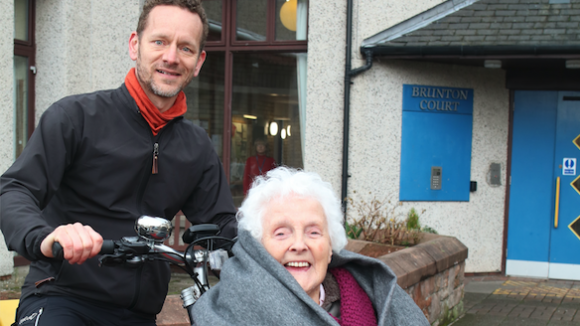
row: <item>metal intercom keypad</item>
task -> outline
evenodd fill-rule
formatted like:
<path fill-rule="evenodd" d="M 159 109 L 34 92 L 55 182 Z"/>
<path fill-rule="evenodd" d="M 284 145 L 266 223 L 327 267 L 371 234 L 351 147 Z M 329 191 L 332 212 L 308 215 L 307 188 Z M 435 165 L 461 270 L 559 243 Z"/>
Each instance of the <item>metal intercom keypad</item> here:
<path fill-rule="evenodd" d="M 441 190 L 442 169 L 442 167 L 437 167 L 433 166 L 432 168 L 431 166 L 431 190 Z"/>

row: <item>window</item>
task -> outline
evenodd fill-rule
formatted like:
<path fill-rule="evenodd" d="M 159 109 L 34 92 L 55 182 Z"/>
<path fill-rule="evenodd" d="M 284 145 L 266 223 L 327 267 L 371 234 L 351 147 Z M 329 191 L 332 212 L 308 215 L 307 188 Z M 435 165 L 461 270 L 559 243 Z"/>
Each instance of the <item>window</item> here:
<path fill-rule="evenodd" d="M 35 52 L 34 27 L 34 11 L 35 5 L 34 0 L 14 0 L 14 56 L 13 60 L 14 64 L 14 139 L 15 143 L 14 150 L 14 154 L 15 158 L 19 156 L 23 149 L 34 128 L 34 94 Z"/>
<path fill-rule="evenodd" d="M 266 148 L 266 156 L 273 158 L 276 164 L 303 168 L 303 129 L 305 118 L 307 27 L 307 0 L 203 0 L 210 25 L 210 31 L 205 49 L 208 55 L 199 77 L 193 81 L 185 91 L 188 101 L 188 112 L 186 117 L 206 130 L 218 154 L 222 160 L 236 205 L 240 205 L 244 197 L 244 173 L 247 162 L 253 157 L 259 160 L 256 151 L 256 143 L 263 143 Z"/>
<path fill-rule="evenodd" d="M 35 0 L 14 0 L 14 54 L 13 61 L 14 69 L 13 120 L 14 134 L 13 138 L 15 143 L 14 148 L 14 158 L 18 157 L 24 148 L 34 128 L 34 98 L 35 48 L 34 27 L 35 15 L 34 17 Z M 30 263 L 23 257 L 15 254 L 14 261 L 15 266 L 26 265 Z"/>

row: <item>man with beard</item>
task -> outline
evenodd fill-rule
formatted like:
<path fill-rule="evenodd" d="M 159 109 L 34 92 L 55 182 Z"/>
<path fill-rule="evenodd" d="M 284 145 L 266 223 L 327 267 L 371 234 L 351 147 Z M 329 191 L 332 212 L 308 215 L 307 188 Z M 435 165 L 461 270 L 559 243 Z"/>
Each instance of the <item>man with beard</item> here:
<path fill-rule="evenodd" d="M 218 224 L 224 237 L 232 238 L 237 234 L 236 211 L 220 161 L 205 131 L 182 118 L 187 109 L 183 88 L 198 75 L 207 54 L 203 49 L 208 30 L 208 21 L 199 0 L 149 0 L 145 3 L 136 31 L 131 34 L 129 41 L 130 56 L 136 63 L 136 68 L 129 71 L 122 86 L 117 89 L 67 97 L 53 104 L 43 115 L 25 150 L 1 178 L 0 199 L 1 228 L 10 250 L 14 250 L 32 262 L 24 285 L 16 319 L 19 325 L 155 325 L 155 316 L 161 309 L 167 292 L 170 271 L 166 263 L 148 262 L 138 269 L 114 268 L 99 268 L 97 257 L 104 239 L 115 239 L 134 235 L 134 221 L 141 215 L 159 216 L 170 219 L 181 210 L 193 224 L 208 223 Z M 53 258 L 52 246 L 55 241 L 63 246 L 64 262 Z"/>

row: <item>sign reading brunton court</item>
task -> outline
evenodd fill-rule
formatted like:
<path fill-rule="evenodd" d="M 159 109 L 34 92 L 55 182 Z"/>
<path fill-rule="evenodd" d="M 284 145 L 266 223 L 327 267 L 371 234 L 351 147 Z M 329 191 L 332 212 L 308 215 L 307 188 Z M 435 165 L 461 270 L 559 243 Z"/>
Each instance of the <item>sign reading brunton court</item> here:
<path fill-rule="evenodd" d="M 437 113 L 464 114 L 472 115 L 473 109 L 473 89 L 417 85 L 405 85 L 403 87 L 403 111 L 415 111 Z"/>

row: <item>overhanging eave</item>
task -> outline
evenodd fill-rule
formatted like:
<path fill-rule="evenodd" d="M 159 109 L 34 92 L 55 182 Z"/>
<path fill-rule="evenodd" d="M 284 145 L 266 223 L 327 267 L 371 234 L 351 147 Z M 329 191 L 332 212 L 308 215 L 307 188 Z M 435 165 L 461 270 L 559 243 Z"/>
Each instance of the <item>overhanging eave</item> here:
<path fill-rule="evenodd" d="M 548 58 L 552 59 L 557 58 L 567 59 L 574 58 L 580 58 L 580 45 L 551 46 L 523 45 L 499 45 L 487 46 L 483 45 L 449 46 L 400 46 L 378 45 L 369 47 L 362 46 L 360 49 L 362 53 L 368 53 L 370 50 L 374 56 L 396 59 L 419 59 L 423 58 L 427 59 L 440 58 L 472 58 L 491 59 L 496 58 L 500 59 L 505 58 Z"/>

